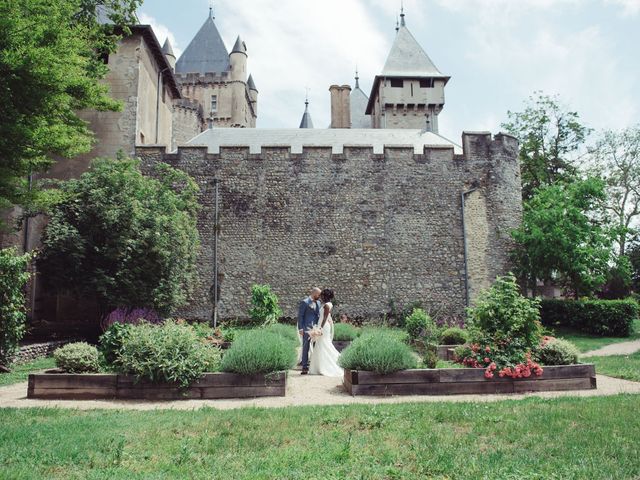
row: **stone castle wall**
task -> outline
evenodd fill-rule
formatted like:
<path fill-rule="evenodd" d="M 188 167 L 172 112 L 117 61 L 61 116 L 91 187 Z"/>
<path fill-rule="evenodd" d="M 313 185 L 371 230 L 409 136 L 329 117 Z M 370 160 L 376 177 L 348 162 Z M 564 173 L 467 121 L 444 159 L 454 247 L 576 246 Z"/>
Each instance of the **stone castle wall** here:
<path fill-rule="evenodd" d="M 414 154 L 413 148 L 391 147 L 376 155 L 371 148 L 345 146 L 343 154 L 331 154 L 331 148 L 306 147 L 301 154 L 291 154 L 287 147 L 263 147 L 261 154 L 250 154 L 247 147 L 221 147 L 219 155 L 207 153 L 206 147 L 179 147 L 176 154 L 167 154 L 160 147 L 141 147 L 136 150 L 146 169 L 162 160 L 191 174 L 201 186 L 199 227 L 202 245 L 198 265 L 198 282 L 190 302 L 180 314 L 188 318 L 210 318 L 211 308 L 209 293 L 212 284 L 214 215 L 212 178 L 220 179 L 220 227 L 219 248 L 220 318 L 245 317 L 252 283 L 268 283 L 279 296 L 286 316 L 293 317 L 298 303 L 312 286 L 334 288 L 341 312 L 360 317 L 378 316 L 388 311 L 390 300 L 401 305 L 420 300 L 434 313 L 446 316 L 463 315 L 466 300 L 461 202 L 461 192 L 477 187 L 477 198 L 469 195 L 466 212 L 469 261 L 469 285 L 472 295 L 508 269 L 509 230 L 518 226 L 521 217 L 520 182 L 516 140 L 505 135 L 463 134 L 464 155 L 454 155 L 452 148 L 425 148 L 424 154 Z"/>

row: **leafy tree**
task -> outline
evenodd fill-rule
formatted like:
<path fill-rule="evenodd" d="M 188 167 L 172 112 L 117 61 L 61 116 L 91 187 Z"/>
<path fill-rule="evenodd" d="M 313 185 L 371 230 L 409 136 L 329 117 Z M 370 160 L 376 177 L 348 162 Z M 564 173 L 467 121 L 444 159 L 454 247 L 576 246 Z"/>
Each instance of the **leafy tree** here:
<path fill-rule="evenodd" d="M 558 282 L 577 296 L 589 296 L 606 281 L 613 240 L 609 226 L 590 213 L 605 199 L 604 183 L 595 177 L 567 184 L 556 184 L 536 190 L 534 195 L 524 206 L 523 222 L 520 228 L 513 232 L 516 245 L 513 255 L 520 279 L 535 291 L 536 280 L 552 280 Z"/>
<path fill-rule="evenodd" d="M 46 171 L 56 157 L 70 157 L 90 151 L 93 135 L 86 123 L 78 117 L 77 111 L 84 109 L 117 110 L 122 106 L 108 96 L 108 87 L 100 81 L 109 70 L 102 57 L 115 50 L 118 38 L 116 33 L 123 25 L 135 23 L 135 10 L 142 0 L 5 0 L 0 3 L 0 121 L 0 209 L 16 204 L 28 205 L 47 202 L 47 190 L 38 189 L 36 183 L 33 190 L 29 190 L 27 177 L 32 174 Z"/>
<path fill-rule="evenodd" d="M 197 200 L 197 185 L 188 175 L 165 164 L 157 164 L 154 178 L 141 175 L 138 160 L 126 158 L 95 160 L 90 170 L 77 179 L 66 182 L 61 188 L 66 199 L 54 208 L 43 236 L 43 249 L 37 264 L 45 280 L 54 291 L 70 291 L 87 298 L 95 298 L 103 314 L 117 307 L 147 307 L 166 315 L 185 302 L 188 289 L 193 279 L 198 243 L 198 232 L 196 226 Z"/>
<path fill-rule="evenodd" d="M 640 291 L 640 243 L 634 241 L 629 247 L 626 252 L 625 256 L 628 258 L 631 265 L 631 272 L 632 286 L 633 290 L 637 292 Z"/>
<path fill-rule="evenodd" d="M 26 329 L 25 325 L 26 321 L 24 287 L 30 276 L 26 270 L 30 259 L 30 255 L 17 255 L 15 249 L 0 249 L 0 367 L 7 368 L 18 349 L 18 344 L 24 334 Z"/>
<path fill-rule="evenodd" d="M 640 215 L 640 125 L 619 132 L 609 131 L 604 131 L 590 152 L 593 162 L 593 173 L 602 177 L 606 183 L 608 193 L 607 197 L 606 208 L 613 216 L 618 227 L 617 232 L 618 256 L 624 256 L 629 239 L 634 234 L 632 222 Z"/>
<path fill-rule="evenodd" d="M 535 189 L 571 179 L 576 173 L 576 167 L 568 156 L 577 151 L 590 133 L 590 129 L 581 124 L 578 113 L 569 111 L 561 105 L 557 97 L 551 97 L 538 91 L 531 96 L 525 109 L 521 112 L 508 111 L 508 122 L 501 124 L 505 130 L 520 140 L 520 150 L 519 157 L 521 166 L 523 195 L 524 200 L 530 199 L 534 193 Z"/>

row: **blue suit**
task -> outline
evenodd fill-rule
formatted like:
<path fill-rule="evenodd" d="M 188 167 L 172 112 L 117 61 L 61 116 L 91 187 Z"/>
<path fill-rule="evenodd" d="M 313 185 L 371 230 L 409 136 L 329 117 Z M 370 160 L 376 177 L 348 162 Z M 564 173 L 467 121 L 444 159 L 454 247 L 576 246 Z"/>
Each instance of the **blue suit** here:
<path fill-rule="evenodd" d="M 302 365 L 303 370 L 308 370 L 309 360 L 310 338 L 307 331 L 311 329 L 319 322 L 321 305 L 319 301 L 314 302 L 310 297 L 300 302 L 298 313 L 298 330 L 303 330 Z M 315 309 L 313 308 L 315 304 Z"/>

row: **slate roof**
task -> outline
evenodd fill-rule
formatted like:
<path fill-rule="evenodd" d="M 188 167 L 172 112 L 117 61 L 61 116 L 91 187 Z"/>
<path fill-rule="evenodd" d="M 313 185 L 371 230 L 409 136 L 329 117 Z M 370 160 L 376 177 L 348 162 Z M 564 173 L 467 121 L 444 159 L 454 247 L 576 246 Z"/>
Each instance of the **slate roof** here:
<path fill-rule="evenodd" d="M 301 120 L 299 128 L 302 129 L 312 129 L 314 128 L 311 116 L 308 110 L 308 106 L 309 102 L 307 100 L 305 103 L 305 110 Z"/>
<path fill-rule="evenodd" d="M 359 87 L 358 77 L 356 77 L 356 82 L 355 87 L 350 94 L 350 106 L 351 128 L 355 129 L 364 128 L 371 128 L 372 126 L 370 115 L 365 114 L 368 102 L 368 97 Z"/>
<path fill-rule="evenodd" d="M 446 77 L 437 68 L 426 53 L 407 28 L 403 25 L 399 27 L 396 37 L 386 61 L 381 75 L 387 77 Z"/>
<path fill-rule="evenodd" d="M 169 40 L 169 38 L 167 38 L 162 48 L 162 52 L 166 55 L 169 56 L 173 56 L 175 59 L 175 54 L 173 50 L 172 46 Z"/>
<path fill-rule="evenodd" d="M 249 90 L 253 90 L 257 92 L 259 92 L 258 91 L 251 73 L 248 78 L 247 85 L 249 89 Z"/>
<path fill-rule="evenodd" d="M 270 146 L 291 147 L 291 153 L 302 153 L 302 146 L 317 147 L 331 147 L 332 153 L 341 154 L 345 146 L 356 146 L 373 147 L 373 152 L 383 154 L 385 146 L 398 146 L 413 147 L 416 154 L 422 154 L 425 146 L 454 148 L 454 154 L 462 154 L 462 147 L 435 133 L 414 129 L 262 129 L 240 128 L 213 128 L 205 131 L 186 143 L 190 146 L 206 146 L 208 151 L 212 153 L 219 153 L 221 147 L 249 147 L 250 153 L 261 153 L 261 148 Z"/>
<path fill-rule="evenodd" d="M 241 37 L 238 35 L 235 43 L 231 53 L 244 53 L 246 56 L 247 52 L 246 45 L 244 41 L 242 41 Z"/>
<path fill-rule="evenodd" d="M 230 70 L 229 54 L 225 45 L 215 24 L 212 16 L 209 16 L 195 36 L 177 61 L 176 68 L 176 73 L 201 73 L 199 74 L 225 72 Z"/>

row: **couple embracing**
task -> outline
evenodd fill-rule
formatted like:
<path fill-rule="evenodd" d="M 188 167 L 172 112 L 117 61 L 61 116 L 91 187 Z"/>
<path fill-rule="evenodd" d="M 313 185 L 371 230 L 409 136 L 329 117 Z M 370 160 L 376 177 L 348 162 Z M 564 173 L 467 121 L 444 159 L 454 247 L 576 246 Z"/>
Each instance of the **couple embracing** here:
<path fill-rule="evenodd" d="M 311 374 L 338 377 L 343 376 L 343 370 L 338 364 L 339 353 L 333 345 L 333 323 L 331 315 L 332 305 L 331 301 L 335 295 L 331 289 L 325 289 L 313 288 L 309 296 L 300 303 L 298 314 L 298 328 L 302 341 L 302 374 Z"/>

